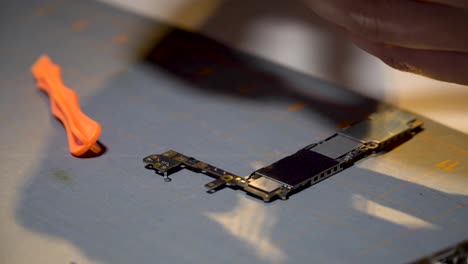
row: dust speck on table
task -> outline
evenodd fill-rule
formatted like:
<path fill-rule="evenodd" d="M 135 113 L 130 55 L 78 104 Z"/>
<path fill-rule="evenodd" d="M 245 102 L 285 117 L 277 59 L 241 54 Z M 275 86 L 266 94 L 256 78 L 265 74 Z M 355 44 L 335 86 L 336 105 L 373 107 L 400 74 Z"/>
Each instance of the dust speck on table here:
<path fill-rule="evenodd" d="M 52 172 L 52 176 L 56 179 L 62 182 L 66 183 L 70 183 L 72 180 L 72 178 L 65 170 L 61 169 L 57 169 L 59 170 L 55 170 Z"/>

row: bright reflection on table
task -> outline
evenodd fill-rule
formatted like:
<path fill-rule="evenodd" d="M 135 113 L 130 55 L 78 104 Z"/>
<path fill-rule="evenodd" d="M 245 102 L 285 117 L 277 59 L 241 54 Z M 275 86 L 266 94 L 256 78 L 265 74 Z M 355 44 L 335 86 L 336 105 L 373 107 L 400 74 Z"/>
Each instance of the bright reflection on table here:
<path fill-rule="evenodd" d="M 286 254 L 279 246 L 274 243 L 272 236 L 272 232 L 277 222 L 276 208 L 270 207 L 261 202 L 248 199 L 241 195 L 238 195 L 238 205 L 230 211 L 221 213 L 207 212 L 204 214 L 219 224 L 228 232 L 242 241 L 248 244 L 255 252 L 259 258 L 270 263 L 283 263 L 286 259 Z"/>
<path fill-rule="evenodd" d="M 354 194 L 352 198 L 352 204 L 355 209 L 360 212 L 376 218 L 378 218 L 409 229 L 428 229 L 432 230 L 439 229 L 436 225 L 409 214 L 389 207 L 368 199 L 358 194 Z"/>

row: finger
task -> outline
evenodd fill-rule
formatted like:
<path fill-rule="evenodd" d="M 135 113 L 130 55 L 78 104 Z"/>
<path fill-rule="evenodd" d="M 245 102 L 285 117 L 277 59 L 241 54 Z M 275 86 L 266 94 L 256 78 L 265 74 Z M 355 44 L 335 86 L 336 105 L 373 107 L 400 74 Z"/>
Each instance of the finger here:
<path fill-rule="evenodd" d="M 424 0 L 424 2 L 430 2 L 445 5 L 459 8 L 468 9 L 468 1 L 464 0 Z"/>
<path fill-rule="evenodd" d="M 461 9 L 425 2 L 393 0 L 331 0 L 327 1 L 319 0 L 307 0 L 312 9 L 320 16 L 352 32 L 375 42 L 387 43 L 409 48 L 435 50 L 468 51 L 468 10 Z"/>
<path fill-rule="evenodd" d="M 351 38 L 356 45 L 379 58 L 388 65 L 396 69 L 421 75 L 435 79 L 464 85 L 468 85 L 468 54 L 459 52 L 445 51 L 417 50 L 395 46 L 376 43 L 366 40 L 357 36 Z"/>

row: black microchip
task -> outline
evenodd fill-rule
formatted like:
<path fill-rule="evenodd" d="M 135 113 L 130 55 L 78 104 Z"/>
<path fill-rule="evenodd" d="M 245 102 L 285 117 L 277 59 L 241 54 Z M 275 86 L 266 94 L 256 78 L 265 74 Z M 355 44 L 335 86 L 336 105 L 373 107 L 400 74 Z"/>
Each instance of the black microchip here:
<path fill-rule="evenodd" d="M 266 167 L 257 170 L 256 172 L 262 175 L 276 180 L 289 185 L 294 186 L 303 182 L 328 169 L 333 167 L 339 163 L 335 160 L 315 152 L 309 150 L 303 149 L 292 155 L 284 158 Z"/>

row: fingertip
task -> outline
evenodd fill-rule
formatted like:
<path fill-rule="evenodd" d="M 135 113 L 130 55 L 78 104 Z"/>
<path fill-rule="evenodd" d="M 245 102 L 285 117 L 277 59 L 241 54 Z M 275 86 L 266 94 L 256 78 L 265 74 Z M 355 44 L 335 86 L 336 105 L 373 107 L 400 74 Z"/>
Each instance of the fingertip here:
<path fill-rule="evenodd" d="M 468 75 L 465 73 L 468 72 L 468 54 L 459 52 L 424 50 L 418 50 L 386 44 L 372 42 L 354 35 L 351 39 L 355 45 L 378 58 L 387 65 L 397 70 L 416 74 L 438 80 L 460 84 L 464 85 L 468 85 Z"/>

